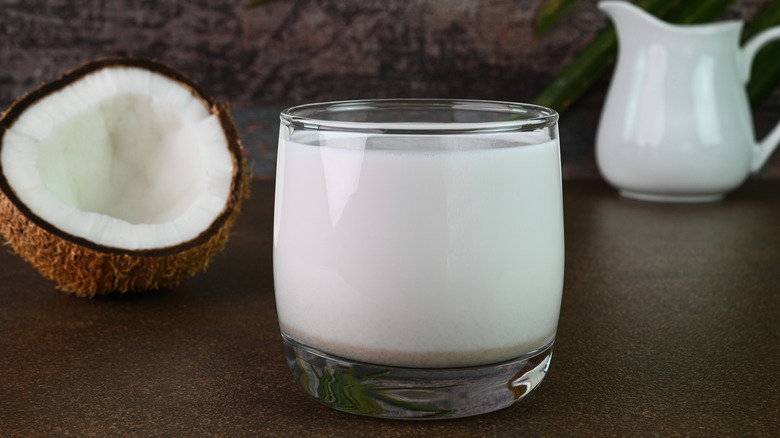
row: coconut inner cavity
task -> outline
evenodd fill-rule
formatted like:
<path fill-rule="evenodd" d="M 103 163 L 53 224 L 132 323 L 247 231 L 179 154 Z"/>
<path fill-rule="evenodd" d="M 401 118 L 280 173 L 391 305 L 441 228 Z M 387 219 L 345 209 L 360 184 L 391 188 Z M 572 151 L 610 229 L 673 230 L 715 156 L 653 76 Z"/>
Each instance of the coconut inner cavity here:
<path fill-rule="evenodd" d="M 40 142 L 37 167 L 46 186 L 61 198 L 81 210 L 103 214 L 135 224 L 161 223 L 175 219 L 187 209 L 203 190 L 206 183 L 199 155 L 193 153 L 191 145 L 198 141 L 191 138 L 179 115 L 164 103 L 155 103 L 152 97 L 134 94 L 121 94 L 107 99 L 61 124 L 45 139 Z"/>
<path fill-rule="evenodd" d="M 208 229 L 229 203 L 235 165 L 219 118 L 186 86 L 160 74 L 134 67 L 106 67 L 87 75 L 68 86 L 46 96 L 27 108 L 4 134 L 1 158 L 3 175 L 18 197 L 33 213 L 59 230 L 104 246 L 126 249 L 153 249 L 174 246 L 193 239 Z"/>

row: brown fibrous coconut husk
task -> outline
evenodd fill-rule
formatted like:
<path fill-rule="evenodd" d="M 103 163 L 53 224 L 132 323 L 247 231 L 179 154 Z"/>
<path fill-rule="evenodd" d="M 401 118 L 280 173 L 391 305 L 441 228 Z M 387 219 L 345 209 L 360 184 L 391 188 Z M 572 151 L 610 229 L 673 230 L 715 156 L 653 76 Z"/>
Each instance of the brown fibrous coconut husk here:
<path fill-rule="evenodd" d="M 66 233 L 39 218 L 21 202 L 3 176 L 0 162 L 0 232 L 14 251 L 40 271 L 42 275 L 56 282 L 63 291 L 86 297 L 117 292 L 143 291 L 176 286 L 183 280 L 207 268 L 209 261 L 225 245 L 244 198 L 248 196 L 248 178 L 243 150 L 239 134 L 227 107 L 216 102 L 196 83 L 184 75 L 165 65 L 152 60 L 136 58 L 109 58 L 86 64 L 22 97 L 0 119 L 0 150 L 3 135 L 25 109 L 35 102 L 90 73 L 106 67 L 127 66 L 144 68 L 166 76 L 189 88 L 218 117 L 228 140 L 228 144 L 234 163 L 234 173 L 230 196 L 222 212 L 209 228 L 193 239 L 172 247 L 147 250 L 126 250 L 104 247 Z"/>

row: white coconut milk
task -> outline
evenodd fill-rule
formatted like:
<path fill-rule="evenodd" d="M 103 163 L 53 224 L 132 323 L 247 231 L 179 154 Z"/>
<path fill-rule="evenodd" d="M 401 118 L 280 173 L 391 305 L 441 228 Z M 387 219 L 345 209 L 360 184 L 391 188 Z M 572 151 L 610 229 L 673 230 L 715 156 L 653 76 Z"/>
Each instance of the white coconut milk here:
<path fill-rule="evenodd" d="M 378 138 L 321 132 L 317 147 L 303 137 L 290 141 L 281 136 L 277 174 L 274 243 L 274 270 L 277 307 L 281 328 L 294 339 L 331 354 L 365 362 L 412 367 L 453 367 L 492 363 L 515 358 L 549 344 L 554 339 L 561 301 L 564 247 L 558 140 L 534 145 L 505 147 L 510 133 L 490 139 L 465 135 L 434 139 L 408 136 L 381 137 L 380 149 L 375 149 Z"/>

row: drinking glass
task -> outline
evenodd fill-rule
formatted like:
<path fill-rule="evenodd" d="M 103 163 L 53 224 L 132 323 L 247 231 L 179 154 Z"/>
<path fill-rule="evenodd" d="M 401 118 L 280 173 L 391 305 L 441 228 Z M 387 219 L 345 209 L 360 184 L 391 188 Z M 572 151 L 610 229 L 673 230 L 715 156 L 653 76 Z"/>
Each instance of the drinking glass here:
<path fill-rule="evenodd" d="M 523 398 L 542 381 L 550 365 L 563 288 L 564 250 L 561 178 L 557 113 L 547 108 L 525 104 L 490 101 L 397 99 L 318 103 L 292 107 L 281 113 L 276 185 L 273 246 L 275 296 L 283 343 L 291 371 L 302 389 L 325 405 L 344 411 L 371 416 L 421 419 L 471 416 L 504 408 Z"/>

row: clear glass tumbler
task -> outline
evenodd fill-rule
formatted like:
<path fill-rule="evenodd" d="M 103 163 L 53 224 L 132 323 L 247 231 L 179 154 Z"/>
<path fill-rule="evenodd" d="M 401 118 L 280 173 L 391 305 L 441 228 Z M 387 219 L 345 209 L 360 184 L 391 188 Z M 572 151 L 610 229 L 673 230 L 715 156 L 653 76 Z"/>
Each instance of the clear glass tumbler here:
<path fill-rule="evenodd" d="M 491 101 L 398 99 L 333 102 L 298 106 L 282 111 L 275 197 L 274 270 L 277 310 L 289 366 L 301 387 L 323 404 L 344 411 L 373 416 L 399 418 L 450 418 L 474 415 L 504 408 L 523 398 L 541 382 L 549 366 L 558 321 L 563 284 L 564 250 L 561 180 L 557 114 L 549 109 L 532 105 Z"/>

